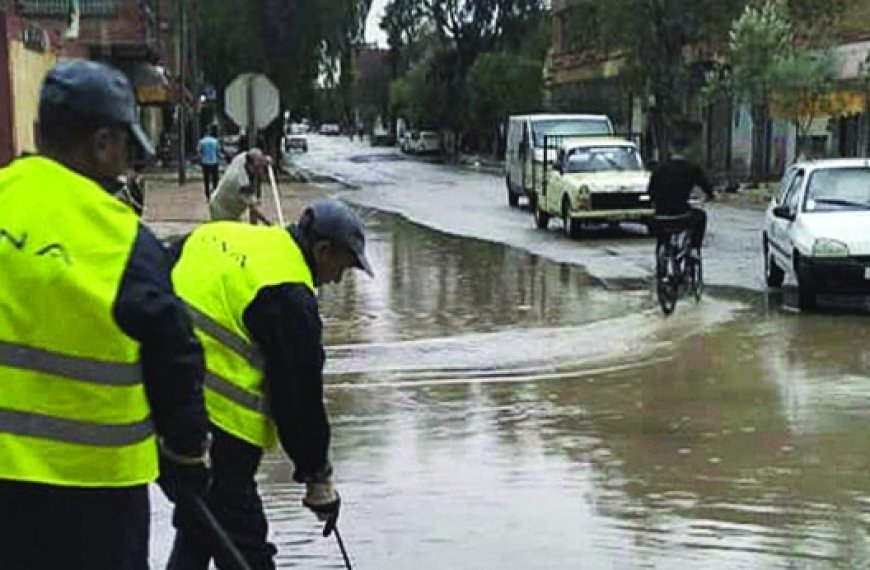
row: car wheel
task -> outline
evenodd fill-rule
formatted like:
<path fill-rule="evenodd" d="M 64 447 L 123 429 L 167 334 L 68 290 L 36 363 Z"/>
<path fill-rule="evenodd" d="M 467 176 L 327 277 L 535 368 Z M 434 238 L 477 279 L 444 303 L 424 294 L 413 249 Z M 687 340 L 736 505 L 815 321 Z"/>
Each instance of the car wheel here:
<path fill-rule="evenodd" d="M 533 205 L 533 213 L 536 227 L 539 229 L 544 230 L 548 229 L 549 222 L 550 218 L 550 214 L 541 210 L 538 205 L 536 199 Z"/>
<path fill-rule="evenodd" d="M 800 266 L 800 259 L 799 255 L 796 251 L 794 255 L 795 263 L 795 272 L 798 283 L 798 308 L 802 310 L 808 310 L 816 307 L 816 291 L 808 279 L 803 276 Z"/>
<path fill-rule="evenodd" d="M 764 263 L 765 279 L 767 287 L 777 288 L 781 287 L 784 281 L 785 273 L 783 269 L 778 266 L 770 250 L 769 243 L 765 237 L 763 245 Z"/>
<path fill-rule="evenodd" d="M 575 238 L 579 233 L 579 221 L 573 219 L 570 215 L 569 201 L 565 197 L 562 204 L 562 214 L 563 230 L 566 236 L 570 238 Z"/>

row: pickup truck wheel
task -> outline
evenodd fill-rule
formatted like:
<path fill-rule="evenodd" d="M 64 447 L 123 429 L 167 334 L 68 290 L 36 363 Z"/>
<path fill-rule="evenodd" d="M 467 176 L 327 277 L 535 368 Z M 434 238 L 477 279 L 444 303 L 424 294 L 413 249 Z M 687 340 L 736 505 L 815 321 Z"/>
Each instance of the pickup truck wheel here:
<path fill-rule="evenodd" d="M 533 206 L 533 213 L 536 227 L 539 229 L 544 230 L 548 229 L 550 218 L 550 214 L 541 210 L 535 199 Z"/>
<path fill-rule="evenodd" d="M 784 270 L 778 266 L 770 250 L 769 242 L 768 242 L 766 236 L 763 243 L 765 281 L 768 287 L 777 288 L 781 287 L 783 283 L 785 275 Z"/>
<path fill-rule="evenodd" d="M 513 185 L 509 177 L 506 180 L 507 191 L 507 195 L 508 203 L 510 207 L 514 208 L 518 207 L 519 203 L 519 196 L 513 192 Z"/>
<path fill-rule="evenodd" d="M 562 213 L 563 229 L 566 236 L 570 238 L 576 238 L 579 234 L 580 225 L 579 221 L 573 219 L 570 215 L 569 200 L 567 198 L 563 200 L 562 207 Z"/>

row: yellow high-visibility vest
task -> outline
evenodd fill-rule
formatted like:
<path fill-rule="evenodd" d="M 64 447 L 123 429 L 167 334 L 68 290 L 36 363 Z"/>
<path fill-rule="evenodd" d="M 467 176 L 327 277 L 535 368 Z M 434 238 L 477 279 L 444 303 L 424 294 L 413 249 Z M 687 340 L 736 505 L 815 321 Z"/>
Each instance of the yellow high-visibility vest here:
<path fill-rule="evenodd" d="M 138 218 L 127 207 L 90 180 L 49 159 L 34 157 L 18 160 L 0 172 L 0 390 L 0 479 L 79 487 L 126 487 L 154 481 L 158 472 L 157 449 L 139 361 L 139 343 L 123 332 L 113 317 L 114 304 L 138 231 Z"/>
<path fill-rule="evenodd" d="M 243 313 L 263 287 L 287 283 L 303 284 L 313 291 L 314 287 L 312 274 L 299 247 L 286 229 L 278 227 L 261 227 L 235 222 L 216 222 L 201 226 L 188 237 L 172 275 L 176 291 L 187 304 L 204 349 L 207 369 L 205 384 L 206 403 L 210 421 L 224 430 L 250 443 L 263 448 L 272 447 L 276 441 L 276 429 L 270 413 L 263 380 L 263 359 L 243 321 Z"/>

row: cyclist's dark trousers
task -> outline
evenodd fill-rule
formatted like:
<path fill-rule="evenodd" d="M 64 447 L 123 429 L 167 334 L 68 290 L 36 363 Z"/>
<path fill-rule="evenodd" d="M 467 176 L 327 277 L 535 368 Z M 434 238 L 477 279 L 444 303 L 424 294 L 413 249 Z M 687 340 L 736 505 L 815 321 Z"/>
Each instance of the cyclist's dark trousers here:
<path fill-rule="evenodd" d="M 148 570 L 150 512 L 148 488 L 144 485 L 126 488 L 100 488 L 86 489 L 0 480 L 0 567 L 4 570 Z"/>
<path fill-rule="evenodd" d="M 209 200 L 212 193 L 217 186 L 219 178 L 219 165 L 215 164 L 213 165 L 203 164 L 202 167 L 205 193 L 206 199 Z"/>
<path fill-rule="evenodd" d="M 263 454 L 262 450 L 212 425 L 213 440 L 211 450 L 212 481 L 207 502 L 214 515 L 253 570 L 275 570 L 274 556 L 277 552 L 276 547 L 267 541 L 267 521 L 254 478 Z M 206 570 L 213 556 L 219 569 L 232 567 L 224 563 L 214 547 L 211 535 L 196 521 L 192 521 L 187 514 L 177 507 L 174 518 L 174 524 L 178 530 L 167 570 Z"/>
<path fill-rule="evenodd" d="M 697 208 L 690 208 L 689 213 L 688 227 L 690 228 L 692 237 L 691 242 L 691 248 L 700 250 L 702 246 L 706 230 L 707 217 L 705 211 Z"/>

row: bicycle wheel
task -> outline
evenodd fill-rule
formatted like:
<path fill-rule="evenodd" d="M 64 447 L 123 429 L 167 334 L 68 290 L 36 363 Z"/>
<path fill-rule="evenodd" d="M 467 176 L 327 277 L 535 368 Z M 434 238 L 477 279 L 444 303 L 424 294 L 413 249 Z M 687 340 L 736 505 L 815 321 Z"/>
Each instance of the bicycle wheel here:
<path fill-rule="evenodd" d="M 657 248 L 656 292 L 659 303 L 664 314 L 669 315 L 674 311 L 678 296 L 679 291 L 675 271 L 675 263 L 673 252 L 670 247 L 665 246 Z"/>
<path fill-rule="evenodd" d="M 688 268 L 690 276 L 691 291 L 695 297 L 696 301 L 700 301 L 703 291 L 704 286 L 703 279 L 703 266 L 701 258 L 698 257 L 691 260 L 690 266 Z"/>

